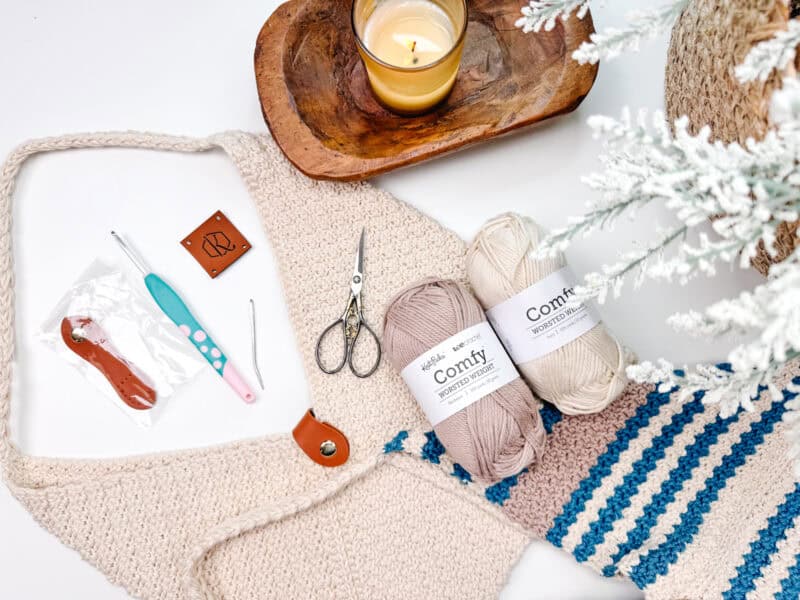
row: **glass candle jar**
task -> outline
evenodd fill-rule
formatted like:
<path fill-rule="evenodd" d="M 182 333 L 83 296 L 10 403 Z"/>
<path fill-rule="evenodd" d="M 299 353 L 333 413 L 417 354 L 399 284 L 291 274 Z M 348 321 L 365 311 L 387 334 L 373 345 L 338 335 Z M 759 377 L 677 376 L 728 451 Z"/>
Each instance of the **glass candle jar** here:
<path fill-rule="evenodd" d="M 467 23 L 467 11 L 466 0 L 353 0 L 352 25 L 358 49 L 361 56 L 373 91 L 381 103 L 394 112 L 410 115 L 422 113 L 436 105 L 446 97 L 454 85 L 461 58 Z"/>

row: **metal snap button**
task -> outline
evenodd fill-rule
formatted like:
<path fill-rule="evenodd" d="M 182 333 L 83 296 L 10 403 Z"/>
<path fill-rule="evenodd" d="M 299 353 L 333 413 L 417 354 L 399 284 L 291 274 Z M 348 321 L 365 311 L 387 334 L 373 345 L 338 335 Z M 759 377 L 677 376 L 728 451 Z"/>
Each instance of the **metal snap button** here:
<path fill-rule="evenodd" d="M 337 449 L 336 445 L 333 441 L 329 440 L 325 440 L 320 447 L 320 452 L 322 456 L 327 457 L 333 456 L 336 453 Z"/>

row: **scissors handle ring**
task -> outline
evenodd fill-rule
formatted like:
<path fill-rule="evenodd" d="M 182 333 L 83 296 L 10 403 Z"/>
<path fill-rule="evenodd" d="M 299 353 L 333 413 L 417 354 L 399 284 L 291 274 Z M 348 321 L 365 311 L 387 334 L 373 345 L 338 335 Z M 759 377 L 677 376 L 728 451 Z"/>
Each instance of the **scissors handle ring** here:
<path fill-rule="evenodd" d="M 359 329 L 350 347 L 346 349 L 347 354 L 346 358 L 351 371 L 356 377 L 364 379 L 369 377 L 378 369 L 381 359 L 381 346 L 378 337 L 365 321 L 361 320 L 359 325 Z M 361 332 L 362 327 L 368 331 L 375 343 L 377 351 L 377 355 L 375 361 L 369 370 L 363 373 L 357 371 L 353 363 L 353 351 L 357 339 Z"/>
<path fill-rule="evenodd" d="M 325 374 L 337 374 L 348 362 L 348 358 L 350 355 L 348 341 L 345 331 L 346 323 L 341 319 L 337 319 L 326 328 L 319 337 L 316 345 L 315 354 L 317 365 Z M 338 326 L 342 326 L 343 330 L 343 335 L 344 347 L 341 361 L 337 366 L 332 369 L 325 367 L 322 361 L 321 354 L 321 348 L 324 340 L 329 333 Z"/>

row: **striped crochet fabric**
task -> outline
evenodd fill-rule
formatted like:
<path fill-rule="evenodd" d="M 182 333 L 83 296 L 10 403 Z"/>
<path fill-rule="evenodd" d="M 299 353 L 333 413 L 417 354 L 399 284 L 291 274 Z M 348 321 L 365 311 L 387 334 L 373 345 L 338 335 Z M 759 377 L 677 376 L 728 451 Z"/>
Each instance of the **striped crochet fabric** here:
<path fill-rule="evenodd" d="M 773 400 L 765 392 L 754 402 L 755 412 L 742 412 L 728 419 L 720 418 L 715 407 L 704 407 L 702 392 L 681 403 L 674 390 L 664 393 L 632 383 L 620 399 L 598 416 L 565 417 L 548 405 L 542 411 L 548 434 L 547 459 L 541 465 L 488 487 L 477 484 L 460 466 L 449 461 L 432 431 L 417 438 L 403 431 L 384 448 L 387 452 L 406 451 L 441 466 L 501 508 L 516 521 L 606 576 L 627 576 L 652 599 L 797 599 L 800 595 L 800 485 L 794 480 L 781 420 L 794 393 L 784 389 L 783 399 Z M 800 384 L 800 367 L 796 363 L 782 382 Z"/>

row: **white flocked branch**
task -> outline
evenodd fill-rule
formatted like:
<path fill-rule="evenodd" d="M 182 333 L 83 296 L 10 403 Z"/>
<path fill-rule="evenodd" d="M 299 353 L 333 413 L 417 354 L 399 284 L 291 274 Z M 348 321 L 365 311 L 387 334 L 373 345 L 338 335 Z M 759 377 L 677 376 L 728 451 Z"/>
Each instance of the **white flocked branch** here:
<path fill-rule="evenodd" d="M 761 240 L 774 257 L 777 224 L 800 219 L 800 83 L 792 67 L 800 40 L 800 23 L 791 19 L 786 29 L 755 45 L 735 72 L 741 84 L 767 80 L 777 69 L 783 76 L 782 87 L 771 97 L 770 118 L 774 127 L 762 140 L 728 144 L 713 141 L 707 126 L 693 135 L 686 117 L 669 124 L 661 113 L 632 115 L 626 108 L 619 119 L 594 115 L 588 122 L 595 135 L 605 139 L 600 171 L 583 178 L 587 185 L 598 192 L 583 216 L 569 218 L 566 227 L 553 231 L 537 250 L 543 255 L 564 250 L 573 240 L 613 226 L 617 220 L 648 204 L 660 203 L 670 215 L 671 226 L 654 230 L 651 244 L 621 254 L 617 260 L 586 276 L 576 298 L 602 301 L 619 295 L 627 282 L 635 288 L 648 279 L 683 285 L 695 277 L 712 277 L 721 266 L 748 268 Z M 800 246 L 782 262 L 771 267 L 767 279 L 755 288 L 704 307 L 669 317 L 668 324 L 685 334 L 713 338 L 731 334 L 746 335 L 750 341 L 740 343 L 727 354 L 726 365 L 707 364 L 678 368 L 664 359 L 632 365 L 627 372 L 634 380 L 658 384 L 664 389 L 680 385 L 682 398 L 704 390 L 704 403 L 719 405 L 722 416 L 753 409 L 752 400 L 765 389 L 774 400 L 782 399 L 781 388 L 800 394 L 800 385 L 776 380 L 788 362 L 800 357 Z M 670 28 L 688 1 L 680 0 L 629 16 L 626 27 L 598 32 L 573 55 L 579 62 L 596 62 L 638 47 L 640 42 Z M 552 29 L 558 19 L 587 15 L 588 3 L 565 0 L 532 0 L 517 23 L 525 32 Z M 795 473 L 800 477 L 800 397 L 784 399 Z"/>
<path fill-rule="evenodd" d="M 601 60 L 611 59 L 626 51 L 637 50 L 642 41 L 649 40 L 670 29 L 677 18 L 688 4 L 689 0 L 674 0 L 653 9 L 633 11 L 627 15 L 625 27 L 619 28 L 610 28 L 591 34 L 589 42 L 584 42 L 573 54 L 573 58 L 582 64 L 587 63 L 595 64 Z M 552 30 L 559 19 L 566 20 L 574 13 L 582 20 L 589 11 L 589 0 L 531 0 L 528 5 L 521 9 L 522 17 L 517 20 L 516 25 L 526 33 Z"/>
<path fill-rule="evenodd" d="M 735 73 L 741 83 L 746 83 L 758 80 L 765 81 L 774 70 L 784 71 L 795 59 L 798 45 L 800 45 L 800 21 L 792 18 L 788 23 L 786 30 L 780 30 L 771 38 L 761 42 L 753 47 L 746 57 L 742 64 L 737 66 Z"/>
<path fill-rule="evenodd" d="M 574 11 L 579 19 L 583 19 L 589 9 L 589 0 L 534 0 L 521 9 L 522 17 L 516 21 L 516 26 L 522 28 L 524 33 L 544 31 L 551 31 L 555 26 L 558 19 L 567 20 Z"/>
<path fill-rule="evenodd" d="M 575 239 L 612 226 L 620 218 L 645 205 L 659 203 L 671 214 L 675 224 L 654 234 L 654 242 L 644 248 L 622 253 L 616 262 L 587 275 L 576 291 L 578 299 L 596 299 L 600 302 L 619 295 L 627 281 L 635 288 L 648 278 L 681 285 L 698 276 L 714 276 L 721 264 L 749 268 L 760 239 L 773 256 L 777 223 L 800 219 L 800 82 L 788 80 L 772 102 L 784 115 L 777 128 L 758 141 L 751 140 L 744 146 L 711 141 L 708 127 L 694 135 L 689 132 L 687 119 L 679 119 L 671 129 L 661 113 L 631 115 L 626 109 L 621 118 L 591 117 L 590 124 L 596 135 L 604 136 L 603 171 L 586 176 L 583 181 L 599 193 L 584 216 L 570 219 L 566 227 L 553 231 L 538 249 L 543 254 L 564 250 Z M 743 407 L 749 411 L 762 386 L 781 397 L 774 380 L 786 363 L 800 355 L 800 248 L 785 260 L 771 268 L 767 281 L 753 289 L 703 308 L 670 316 L 669 324 L 687 334 L 708 338 L 732 334 L 754 334 L 755 340 L 737 345 L 727 356 L 728 369 L 710 364 L 678 368 L 662 359 L 630 366 L 627 373 L 636 381 L 658 383 L 665 388 L 678 385 L 684 398 L 698 390 L 705 391 L 705 403 L 719 403 L 724 417 Z M 796 453 L 800 451 L 800 404 L 792 400 L 787 406 Z M 800 393 L 800 387 L 787 383 L 786 389 Z"/>

